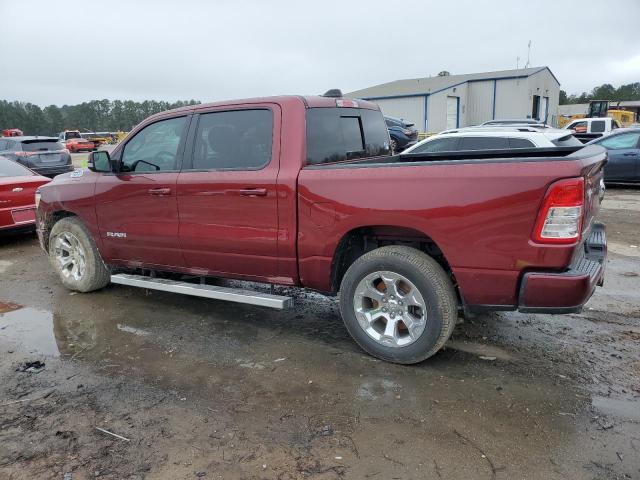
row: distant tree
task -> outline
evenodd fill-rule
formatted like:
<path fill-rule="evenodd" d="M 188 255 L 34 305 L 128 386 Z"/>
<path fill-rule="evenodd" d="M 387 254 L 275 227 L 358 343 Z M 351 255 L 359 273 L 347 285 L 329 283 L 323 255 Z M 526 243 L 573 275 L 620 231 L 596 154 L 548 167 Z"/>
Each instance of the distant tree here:
<path fill-rule="evenodd" d="M 26 134 L 54 135 L 66 129 L 79 129 L 83 131 L 128 131 L 145 118 L 155 113 L 174 108 L 201 103 L 195 100 L 189 100 L 172 102 L 149 100 L 142 102 L 103 99 L 86 102 L 76 105 L 65 105 L 61 107 L 50 105 L 42 109 L 35 104 L 0 100 L 0 129 L 11 128 L 18 128 Z"/>
<path fill-rule="evenodd" d="M 564 104 L 587 103 L 592 100 L 610 100 L 617 101 L 640 100 L 640 82 L 635 82 L 630 84 L 622 85 L 617 88 L 610 84 L 603 84 L 592 89 L 590 93 L 583 92 L 579 95 L 573 94 L 567 96 L 565 91 L 560 91 L 560 104 Z"/>
<path fill-rule="evenodd" d="M 559 95 L 559 104 L 563 105 L 569 103 L 567 94 L 565 90 L 560 90 Z"/>

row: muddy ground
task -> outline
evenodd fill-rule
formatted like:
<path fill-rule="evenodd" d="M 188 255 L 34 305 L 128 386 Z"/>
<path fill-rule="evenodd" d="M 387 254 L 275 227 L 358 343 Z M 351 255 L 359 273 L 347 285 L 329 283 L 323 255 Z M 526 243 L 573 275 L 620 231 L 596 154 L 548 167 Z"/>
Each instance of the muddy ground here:
<path fill-rule="evenodd" d="M 5 479 L 339 479 L 640 479 L 640 189 L 609 189 L 601 217 L 607 222 L 610 248 L 606 282 L 581 314 L 557 316 L 497 313 L 460 323 L 446 349 L 418 366 L 391 365 L 368 357 L 352 342 L 340 320 L 335 300 L 304 292 L 295 292 L 297 308 L 286 312 L 114 286 L 92 294 L 71 294 L 61 286 L 31 234 L 0 240 L 0 337 L 0 478 Z M 44 362 L 25 369 L 25 362 Z"/>

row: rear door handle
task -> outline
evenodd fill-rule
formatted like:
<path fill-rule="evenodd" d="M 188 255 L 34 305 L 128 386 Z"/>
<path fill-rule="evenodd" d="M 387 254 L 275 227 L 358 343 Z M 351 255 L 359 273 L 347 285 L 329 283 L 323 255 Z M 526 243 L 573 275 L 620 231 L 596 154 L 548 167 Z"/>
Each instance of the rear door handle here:
<path fill-rule="evenodd" d="M 161 196 L 166 196 L 171 194 L 171 189 L 169 188 L 153 188 L 148 190 L 148 193 L 152 195 Z"/>
<path fill-rule="evenodd" d="M 628 152 L 623 154 L 625 156 L 638 156 L 638 153 L 636 152 Z"/>
<path fill-rule="evenodd" d="M 265 188 L 249 188 L 245 189 L 240 189 L 239 192 L 241 196 L 266 196 L 267 194 L 267 189 Z"/>

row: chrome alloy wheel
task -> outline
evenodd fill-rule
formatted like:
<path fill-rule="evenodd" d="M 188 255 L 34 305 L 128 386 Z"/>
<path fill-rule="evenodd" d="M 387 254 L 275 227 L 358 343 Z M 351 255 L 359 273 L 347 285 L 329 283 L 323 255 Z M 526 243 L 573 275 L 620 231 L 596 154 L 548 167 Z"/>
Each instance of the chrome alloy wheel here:
<path fill-rule="evenodd" d="M 361 328 L 372 338 L 383 346 L 392 347 L 403 347 L 409 345 L 418 339 L 425 330 L 427 317 L 426 304 L 423 297 L 415 285 L 403 275 L 388 271 L 378 271 L 368 275 L 359 282 L 355 290 L 353 304 L 356 317 Z"/>
<path fill-rule="evenodd" d="M 59 265 L 60 270 L 63 276 L 67 278 L 72 278 L 78 281 L 84 276 L 86 269 L 85 252 L 83 247 L 76 236 L 68 232 L 63 232 L 55 238 L 54 245 L 54 256 Z"/>

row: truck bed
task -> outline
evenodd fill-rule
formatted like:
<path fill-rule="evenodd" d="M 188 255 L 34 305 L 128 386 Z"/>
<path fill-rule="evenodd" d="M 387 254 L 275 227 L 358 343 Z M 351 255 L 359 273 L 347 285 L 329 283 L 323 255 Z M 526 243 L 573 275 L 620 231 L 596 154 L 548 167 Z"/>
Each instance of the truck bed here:
<path fill-rule="evenodd" d="M 333 254 L 338 245 L 352 232 L 365 231 L 365 235 L 405 236 L 408 242 L 432 243 L 434 251 L 441 252 L 443 261 L 451 270 L 465 303 L 503 308 L 517 308 L 519 283 L 524 273 L 532 271 L 563 271 L 569 269 L 578 249 L 576 245 L 543 245 L 532 242 L 532 230 L 549 184 L 563 178 L 584 177 L 588 201 L 583 229 L 583 240 L 589 236 L 592 220 L 599 206 L 598 191 L 607 151 L 597 146 L 514 151 L 458 152 L 454 154 L 404 154 L 362 161 L 303 167 L 298 178 L 298 214 L 300 235 L 298 245 L 300 278 L 303 285 L 325 291 L 336 288 L 322 280 L 331 278 Z"/>

